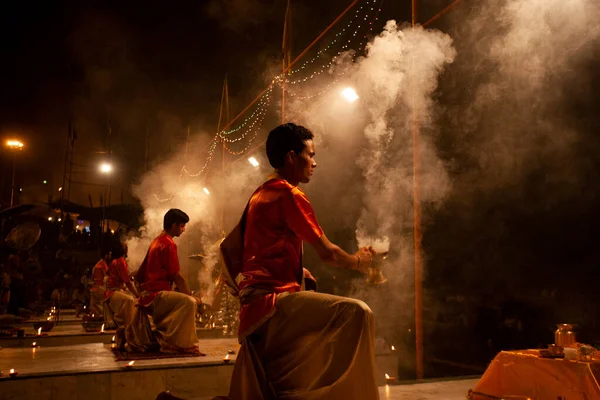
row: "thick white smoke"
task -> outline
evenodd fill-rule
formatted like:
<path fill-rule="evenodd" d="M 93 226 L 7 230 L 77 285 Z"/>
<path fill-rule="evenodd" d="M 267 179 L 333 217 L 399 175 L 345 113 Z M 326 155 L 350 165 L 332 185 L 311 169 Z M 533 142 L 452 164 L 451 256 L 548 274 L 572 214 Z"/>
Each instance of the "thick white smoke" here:
<path fill-rule="evenodd" d="M 456 54 L 449 36 L 438 31 L 426 30 L 420 27 L 399 29 L 395 21 L 388 21 L 382 34 L 367 46 L 367 55 L 358 62 L 353 78 L 364 95 L 360 98 L 369 114 L 369 121 L 364 131 L 368 147 L 362 152 L 359 163 L 365 178 L 363 197 L 364 206 L 357 224 L 356 236 L 359 246 L 376 245 L 380 250 L 387 251 L 389 247 L 389 239 L 398 228 L 403 229 L 412 225 L 409 210 L 413 195 L 412 140 L 413 130 L 418 129 L 418 135 L 423 136 L 417 149 L 419 164 L 419 180 L 424 202 L 438 202 L 449 190 L 448 177 L 428 137 L 422 135 L 435 119 L 433 94 L 438 84 L 439 76 L 447 64 L 452 62 Z M 402 142 L 400 150 L 395 143 L 399 138 Z"/>
<path fill-rule="evenodd" d="M 483 5 L 469 16 L 461 29 L 466 37 L 462 38 L 465 62 L 460 79 L 452 90 L 468 91 L 469 99 L 466 105 L 462 102 L 451 108 L 458 131 L 464 134 L 457 138 L 457 147 L 464 148 L 478 163 L 479 168 L 472 171 L 475 175 L 485 174 L 486 178 L 476 183 L 485 189 L 513 185 L 536 168 L 548 169 L 558 181 L 571 181 L 575 174 L 572 151 L 578 136 L 566 114 L 568 103 L 563 86 L 567 80 L 586 79 L 577 71 L 600 36 L 600 3 L 589 0 L 493 0 Z"/>

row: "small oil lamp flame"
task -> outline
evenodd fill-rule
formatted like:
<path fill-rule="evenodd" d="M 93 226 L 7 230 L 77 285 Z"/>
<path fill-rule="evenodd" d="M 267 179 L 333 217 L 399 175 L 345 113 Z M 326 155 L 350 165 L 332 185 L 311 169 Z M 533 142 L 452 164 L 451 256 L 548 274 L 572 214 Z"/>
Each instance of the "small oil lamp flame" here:
<path fill-rule="evenodd" d="M 104 333 L 105 324 L 102 324 L 101 329 L 101 331 L 99 332 Z"/>
<path fill-rule="evenodd" d="M 32 344 L 32 346 L 33 348 L 37 347 L 37 343 L 34 341 Z"/>
<path fill-rule="evenodd" d="M 394 346 L 392 344 L 391 349 L 393 351 L 395 351 L 396 350 Z"/>
<path fill-rule="evenodd" d="M 115 343 L 116 341 L 116 336 L 114 335 L 111 340 L 111 343 Z"/>
<path fill-rule="evenodd" d="M 132 367 L 134 365 L 135 361 L 130 361 L 128 364 L 129 367 Z"/>
<path fill-rule="evenodd" d="M 38 328 L 37 332 L 37 336 L 41 336 L 42 332 L 42 328 L 40 328 L 42 327 Z"/>
<path fill-rule="evenodd" d="M 19 373 L 14 370 L 16 369 L 10 369 L 9 371 L 9 375 L 10 377 L 14 377 Z"/>
<path fill-rule="evenodd" d="M 393 383 L 396 381 L 396 378 L 391 376 L 389 376 L 386 372 L 385 376 L 385 380 L 386 384 Z"/>
<path fill-rule="evenodd" d="M 223 362 L 226 364 L 229 364 L 231 360 L 230 357 L 230 355 L 228 354 L 223 358 Z"/>
<path fill-rule="evenodd" d="M 50 321 L 51 318 L 49 317 L 48 316 L 47 321 Z"/>

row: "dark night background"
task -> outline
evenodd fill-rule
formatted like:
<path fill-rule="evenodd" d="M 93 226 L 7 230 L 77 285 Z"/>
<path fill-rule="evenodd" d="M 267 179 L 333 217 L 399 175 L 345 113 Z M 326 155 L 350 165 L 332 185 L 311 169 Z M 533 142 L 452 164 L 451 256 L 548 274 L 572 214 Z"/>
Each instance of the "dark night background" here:
<path fill-rule="evenodd" d="M 18 201 L 45 200 L 48 194 L 55 197 L 62 182 L 65 143 L 70 119 L 78 132 L 71 199 L 85 205 L 89 194 L 96 203 L 103 185 L 95 165 L 110 151 L 119 171 L 113 203 L 122 192 L 125 202 L 134 202 L 130 185 L 137 183 L 146 170 L 171 157 L 184 144 L 188 125 L 193 133 L 216 131 L 223 76 L 228 76 L 232 115 L 237 114 L 272 78 L 280 63 L 285 1 L 215 0 L 207 1 L 146 2 L 4 1 L 0 6 L 0 133 L 4 139 L 15 135 L 27 145 L 18 158 L 17 184 L 24 189 Z M 436 144 L 440 158 L 448 163 L 455 190 L 442 207 L 425 207 L 424 245 L 426 261 L 426 300 L 432 308 L 425 307 L 427 354 L 468 364 L 484 365 L 492 353 L 502 348 L 533 346 L 550 343 L 555 322 L 580 323 L 581 342 L 600 343 L 599 299 L 600 258 L 596 233 L 600 217 L 598 173 L 600 169 L 599 121 L 597 115 L 600 93 L 598 45 L 589 48 L 590 55 L 565 77 L 547 76 L 548 86 L 562 93 L 561 100 L 536 113 L 537 118 L 558 118 L 579 133 L 564 160 L 547 155 L 532 163 L 516 178 L 491 186 L 484 184 L 498 171 L 480 166 L 465 143 L 477 143 L 479 135 L 460 129 L 460 116 L 475 93 L 471 90 L 494 66 L 471 64 L 467 55 L 473 39 L 461 23 L 473 10 L 477 2 L 467 1 L 431 26 L 452 35 L 458 52 L 457 60 L 443 73 L 436 96 L 442 110 Z M 348 0 L 294 1 L 293 46 L 295 56 L 348 5 Z M 386 20 L 410 21 L 410 2 L 384 1 L 376 33 Z M 419 1 L 419 21 L 425 21 L 451 2 L 447 0 Z M 3 208 L 9 199 L 12 161 L 2 148 Z M 487 113 L 500 115 L 494 124 L 510 124 L 510 110 L 501 102 Z M 325 229 L 334 241 L 349 243 L 353 232 Z M 410 343 L 410 337 L 397 332 L 395 341 Z M 325 290 L 335 285 L 322 270 Z M 488 127 L 479 125 L 475 132 L 485 132 Z M 144 147 L 148 136 L 148 158 Z M 450 341 L 458 346 L 443 347 Z M 459 353 L 455 349 L 472 347 Z"/>

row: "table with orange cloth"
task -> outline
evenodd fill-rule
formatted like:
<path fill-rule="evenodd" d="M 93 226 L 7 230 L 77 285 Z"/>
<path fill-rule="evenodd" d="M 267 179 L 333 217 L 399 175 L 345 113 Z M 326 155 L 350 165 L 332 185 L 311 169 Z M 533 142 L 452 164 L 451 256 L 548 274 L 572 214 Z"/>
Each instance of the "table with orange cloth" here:
<path fill-rule="evenodd" d="M 474 400 L 502 399 L 561 400 L 583 400 L 600 399 L 600 359 L 595 357 L 590 361 L 573 361 L 540 357 L 540 350 L 523 350 L 521 351 L 502 351 L 494 358 L 478 383 L 469 393 L 468 398 Z"/>

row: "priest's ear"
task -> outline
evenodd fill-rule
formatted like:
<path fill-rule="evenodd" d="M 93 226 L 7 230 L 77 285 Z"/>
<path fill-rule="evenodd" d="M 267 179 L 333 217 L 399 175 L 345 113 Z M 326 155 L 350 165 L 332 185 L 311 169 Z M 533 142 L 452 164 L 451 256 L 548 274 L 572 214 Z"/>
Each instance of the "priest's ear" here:
<path fill-rule="evenodd" d="M 293 164 L 296 154 L 294 150 L 289 150 L 285 157 L 285 161 L 290 162 L 288 163 Z"/>

